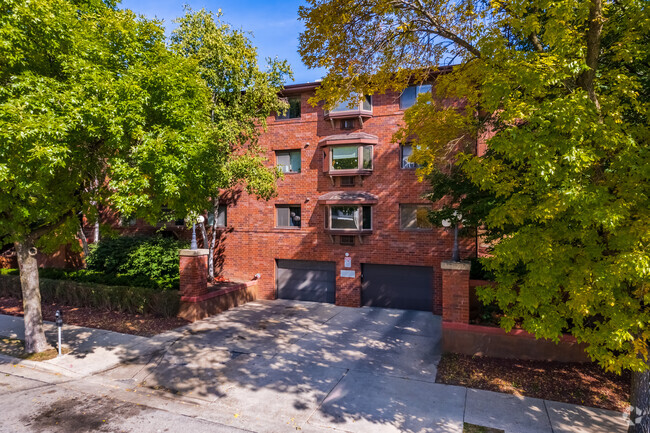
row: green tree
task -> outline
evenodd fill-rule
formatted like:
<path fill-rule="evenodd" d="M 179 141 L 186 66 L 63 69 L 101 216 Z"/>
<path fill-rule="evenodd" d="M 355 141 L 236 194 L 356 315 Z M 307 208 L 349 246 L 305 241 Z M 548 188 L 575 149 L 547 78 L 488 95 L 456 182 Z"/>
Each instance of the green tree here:
<path fill-rule="evenodd" d="M 202 78 L 196 62 L 173 53 L 166 46 L 163 27 L 158 22 L 136 17 L 130 10 L 118 10 L 111 1 L 80 2 L 61 0 L 38 0 L 30 2 L 0 0 L 0 126 L 0 242 L 14 243 L 19 261 L 25 316 L 26 352 L 38 352 L 48 347 L 42 327 L 36 248 L 49 249 L 75 240 L 81 213 L 96 219 L 96 205 L 110 206 L 127 213 L 137 208 L 141 216 L 154 220 L 160 211 L 160 204 L 178 198 L 180 186 L 170 181 L 212 137 L 210 118 L 210 91 Z"/>
<path fill-rule="evenodd" d="M 194 11 L 186 6 L 186 15 L 177 20 L 178 28 L 171 34 L 172 50 L 180 55 L 198 63 L 200 72 L 210 91 L 211 145 L 201 147 L 188 164 L 188 171 L 176 182 L 180 185 L 193 185 L 192 190 L 181 192 L 173 204 L 179 212 L 196 213 L 206 209 L 214 216 L 209 240 L 202 224 L 203 238 L 209 250 L 208 276 L 211 281 L 214 277 L 214 251 L 217 239 L 217 220 L 222 192 L 243 186 L 251 194 L 266 200 L 275 194 L 275 187 L 279 172 L 264 165 L 266 160 L 257 142 L 260 133 L 266 128 L 266 118 L 274 112 L 280 112 L 287 109 L 287 103 L 278 97 L 286 76 L 291 76 L 291 71 L 286 61 L 267 59 L 267 68 L 264 72 L 258 66 L 256 49 L 243 31 L 234 29 L 220 20 L 221 12 L 215 15 L 204 10 Z M 193 195 L 188 198 L 185 193 Z"/>
<path fill-rule="evenodd" d="M 650 375 L 648 368 L 650 280 L 650 10 L 642 0 L 607 2 L 600 0 L 453 2 L 433 0 L 312 0 L 299 12 L 307 27 L 301 38 L 300 52 L 308 65 L 329 68 L 317 97 L 332 102 L 351 92 L 370 93 L 402 89 L 409 83 L 435 79 L 435 93 L 419 97 L 418 103 L 405 113 L 405 127 L 394 139 L 416 136 L 414 158 L 423 165 L 422 176 L 454 173 L 461 179 L 457 192 L 469 184 L 486 194 L 474 202 L 474 214 L 492 234 L 502 234 L 486 264 L 495 275 L 498 285 L 479 291 L 483 302 L 496 302 L 507 314 L 500 325 L 509 330 L 517 321 L 535 336 L 557 340 L 563 331 L 588 344 L 587 353 L 607 370 L 633 369 L 633 418 L 650 412 Z M 462 146 L 488 134 L 488 153 L 477 156 Z M 650 417 L 645 416 L 630 431 L 650 432 Z M 449 207 L 467 205 L 459 193 Z M 457 63 L 453 70 L 436 67 L 445 63 Z M 443 166 L 450 159 L 456 163 L 453 171 Z"/>

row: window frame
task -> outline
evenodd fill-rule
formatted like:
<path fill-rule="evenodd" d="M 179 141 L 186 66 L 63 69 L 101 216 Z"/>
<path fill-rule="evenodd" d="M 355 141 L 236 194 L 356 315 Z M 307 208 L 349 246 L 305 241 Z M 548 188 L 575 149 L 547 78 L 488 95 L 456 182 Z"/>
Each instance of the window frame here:
<path fill-rule="evenodd" d="M 432 231 L 434 227 L 432 223 L 429 222 L 429 227 L 417 227 L 418 220 L 417 215 L 418 209 L 422 208 L 428 211 L 432 210 L 432 204 L 414 203 L 399 203 L 399 216 L 398 214 L 399 221 L 399 227 L 401 231 L 418 232 L 423 232 Z M 416 207 L 415 214 L 415 221 L 416 227 L 406 227 L 403 222 L 403 207 Z"/>
<path fill-rule="evenodd" d="M 295 95 L 293 96 L 287 96 L 283 98 L 288 102 L 289 106 L 285 115 L 281 115 L 280 113 L 276 113 L 275 119 L 279 121 L 291 120 L 296 119 L 300 119 L 302 114 L 302 100 L 301 95 Z M 298 115 L 293 117 L 291 115 L 291 100 L 298 101 Z"/>
<path fill-rule="evenodd" d="M 290 171 L 285 171 L 281 169 L 284 174 L 297 174 L 301 173 L 302 167 L 302 153 L 301 149 L 284 149 L 280 150 L 274 150 L 275 156 L 275 167 L 284 167 L 278 164 L 278 156 L 282 154 L 287 154 L 289 157 L 289 167 Z M 300 166 L 298 171 L 291 170 L 291 154 L 296 152 L 299 154 L 299 158 Z"/>
<path fill-rule="evenodd" d="M 373 95 L 365 95 L 361 98 L 359 98 L 358 103 L 350 108 L 350 103 L 357 95 L 353 93 L 349 98 L 339 103 L 331 109 L 327 111 L 326 115 L 333 115 L 335 116 L 352 112 L 367 113 L 372 114 L 374 105 L 373 102 Z M 365 108 L 364 106 L 367 101 L 369 108 Z"/>
<path fill-rule="evenodd" d="M 374 227 L 374 213 L 373 206 L 362 204 L 332 204 L 326 206 L 325 225 L 326 230 L 333 232 L 349 233 L 353 234 L 360 233 L 368 233 L 373 231 Z M 332 225 L 332 208 L 341 207 L 349 208 L 356 207 L 360 214 L 359 218 L 360 224 L 360 228 L 334 228 Z M 370 228 L 364 228 L 364 227 L 366 212 L 370 215 Z"/>
<path fill-rule="evenodd" d="M 365 144 L 359 143 L 361 144 L 355 144 L 331 146 L 329 150 L 329 155 L 328 168 L 330 173 L 345 173 L 368 172 L 374 170 L 374 145 Z M 338 169 L 334 168 L 334 148 L 354 147 L 357 146 L 357 167 L 348 169 Z M 364 168 L 364 148 L 370 148 L 370 168 Z"/>
<path fill-rule="evenodd" d="M 217 218 L 217 228 L 226 228 L 227 226 L 227 209 L 228 209 L 227 205 L 224 205 L 220 204 L 218 208 L 219 215 L 218 213 Z M 208 212 L 208 216 L 205 221 L 207 226 L 208 227 L 212 227 L 212 223 L 210 221 L 211 218 L 213 218 L 213 212 Z M 223 209 L 223 225 L 219 223 L 219 217 L 221 216 L 221 212 Z"/>
<path fill-rule="evenodd" d="M 300 230 L 302 227 L 302 206 L 299 204 L 275 204 L 275 213 L 274 217 L 275 219 L 274 228 L 279 229 Z M 290 225 L 284 226 L 279 225 L 279 213 L 278 215 L 280 209 L 286 209 L 289 214 L 287 219 Z M 290 214 L 292 208 L 295 209 L 297 208 L 299 213 L 299 218 L 298 225 L 291 225 L 292 219 Z"/>
<path fill-rule="evenodd" d="M 399 155 L 399 159 L 400 169 L 403 170 L 416 170 L 422 166 L 414 162 L 408 162 L 408 164 L 413 166 L 405 166 L 404 163 L 404 148 L 408 146 L 411 150 L 411 156 L 413 153 L 413 147 L 412 143 L 407 143 L 403 144 L 400 144 Z"/>
<path fill-rule="evenodd" d="M 432 85 L 427 83 L 423 83 L 417 85 L 409 86 L 401 92 L 399 99 L 399 110 L 405 110 L 413 106 L 417 101 L 418 96 L 423 93 L 430 92 L 432 91 Z M 403 96 L 405 91 L 411 89 L 415 89 L 415 97 L 414 102 L 410 105 L 406 106 L 403 103 Z M 426 87 L 429 88 L 426 90 L 421 90 Z"/>

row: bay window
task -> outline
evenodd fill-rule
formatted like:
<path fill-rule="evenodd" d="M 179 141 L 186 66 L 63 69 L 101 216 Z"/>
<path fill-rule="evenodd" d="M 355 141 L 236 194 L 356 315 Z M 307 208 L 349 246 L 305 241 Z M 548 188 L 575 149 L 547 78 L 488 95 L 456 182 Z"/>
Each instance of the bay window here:
<path fill-rule="evenodd" d="M 373 154 L 373 145 L 352 145 L 348 146 L 335 146 L 330 149 L 330 171 L 347 170 L 373 170 L 373 164 L 372 160 Z"/>
<path fill-rule="evenodd" d="M 372 230 L 372 210 L 371 206 L 343 205 L 333 205 L 326 208 L 326 227 L 334 231 L 342 231 L 359 232 Z"/>

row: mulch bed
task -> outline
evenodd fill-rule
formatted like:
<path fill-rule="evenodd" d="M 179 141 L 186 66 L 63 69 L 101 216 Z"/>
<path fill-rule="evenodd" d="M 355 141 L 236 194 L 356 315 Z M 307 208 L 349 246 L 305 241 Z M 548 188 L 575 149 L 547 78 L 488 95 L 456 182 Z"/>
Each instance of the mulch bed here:
<path fill-rule="evenodd" d="M 170 318 L 163 318 L 150 315 L 130 314 L 104 310 L 100 310 L 83 307 L 75 307 L 51 303 L 42 303 L 43 320 L 54 322 L 56 310 L 62 310 L 64 319 L 64 323 L 78 326 L 108 330 L 123 333 L 144 336 L 152 336 L 190 323 L 178 317 Z M 23 316 L 22 299 L 0 297 L 0 314 Z"/>
<path fill-rule="evenodd" d="M 512 394 L 519 396 L 526 396 L 623 412 L 629 406 L 631 376 L 628 371 L 620 375 L 604 372 L 596 363 L 568 363 L 502 359 L 454 354 L 444 354 L 438 366 L 436 382 L 447 384 Z"/>

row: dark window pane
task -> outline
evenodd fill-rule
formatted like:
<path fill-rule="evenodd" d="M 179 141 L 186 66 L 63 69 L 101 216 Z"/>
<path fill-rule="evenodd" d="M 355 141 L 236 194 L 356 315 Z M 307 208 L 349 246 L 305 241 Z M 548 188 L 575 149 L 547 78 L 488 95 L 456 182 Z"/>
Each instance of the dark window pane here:
<path fill-rule="evenodd" d="M 289 220 L 290 226 L 299 227 L 301 226 L 301 208 L 299 207 L 289 207 Z"/>
<path fill-rule="evenodd" d="M 219 227 L 225 227 L 227 224 L 227 207 L 224 205 L 220 205 L 218 210 L 217 225 Z M 212 226 L 214 222 L 214 216 L 213 212 L 209 212 L 207 222 L 208 226 Z"/>
<path fill-rule="evenodd" d="M 413 151 L 412 150 L 412 146 L 408 144 L 401 146 L 401 167 L 403 168 L 412 169 L 417 168 L 420 166 L 414 162 L 408 161 L 411 156 Z"/>
<path fill-rule="evenodd" d="M 227 207 L 225 206 L 219 206 L 218 213 L 217 222 L 217 226 L 222 227 L 226 227 L 227 223 Z"/>
<path fill-rule="evenodd" d="M 366 95 L 363 100 L 363 102 L 362 109 L 366 111 L 371 111 L 372 109 L 371 95 Z"/>
<path fill-rule="evenodd" d="M 363 147 L 363 169 L 371 170 L 373 168 L 372 161 L 373 150 L 373 146 L 369 145 Z"/>
<path fill-rule="evenodd" d="M 284 113 L 278 113 L 276 117 L 279 119 L 283 119 L 300 118 L 301 116 L 301 99 L 299 95 L 294 97 L 290 97 L 286 99 L 289 105 L 288 110 Z"/>
<path fill-rule="evenodd" d="M 276 227 L 301 227 L 301 210 L 300 206 L 278 205 L 276 208 Z"/>
<path fill-rule="evenodd" d="M 372 229 L 372 211 L 371 206 L 363 206 L 362 209 L 363 220 L 363 224 L 362 228 L 365 230 L 369 230 Z"/>
<path fill-rule="evenodd" d="M 294 151 L 290 152 L 290 166 L 291 172 L 299 173 L 301 170 L 301 154 L 300 150 L 296 150 L 298 151 Z"/>
<path fill-rule="evenodd" d="M 410 86 L 403 91 L 400 97 L 400 109 L 405 109 L 411 107 L 415 103 L 417 95 L 417 91 L 416 86 Z"/>
<path fill-rule="evenodd" d="M 292 97 L 294 98 L 289 98 L 289 106 L 290 104 L 289 113 L 289 117 L 292 118 L 300 118 L 301 116 L 301 98 L 299 97 Z"/>

